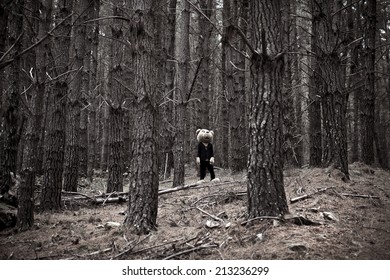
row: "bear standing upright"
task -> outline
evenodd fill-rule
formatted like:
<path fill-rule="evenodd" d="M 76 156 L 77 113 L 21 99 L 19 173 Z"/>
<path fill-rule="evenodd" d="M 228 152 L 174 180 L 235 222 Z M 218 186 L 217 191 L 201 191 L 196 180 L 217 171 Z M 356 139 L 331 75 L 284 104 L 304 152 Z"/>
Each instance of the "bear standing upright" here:
<path fill-rule="evenodd" d="M 212 181 L 216 180 L 213 166 L 214 162 L 214 154 L 212 142 L 214 134 L 214 132 L 206 129 L 199 129 L 196 131 L 198 143 L 199 141 L 196 162 L 200 167 L 200 180 L 204 180 L 206 173 L 206 168 L 210 172 L 210 176 Z"/>

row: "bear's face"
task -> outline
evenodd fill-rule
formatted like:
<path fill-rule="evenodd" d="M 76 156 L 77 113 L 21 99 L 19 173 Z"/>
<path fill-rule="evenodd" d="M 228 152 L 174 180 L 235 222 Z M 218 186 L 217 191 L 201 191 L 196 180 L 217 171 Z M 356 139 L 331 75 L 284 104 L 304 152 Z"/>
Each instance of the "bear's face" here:
<path fill-rule="evenodd" d="M 207 143 L 208 143 L 212 142 L 214 133 L 212 130 L 210 131 L 206 129 L 199 129 L 196 131 L 197 137 L 198 142 Z"/>

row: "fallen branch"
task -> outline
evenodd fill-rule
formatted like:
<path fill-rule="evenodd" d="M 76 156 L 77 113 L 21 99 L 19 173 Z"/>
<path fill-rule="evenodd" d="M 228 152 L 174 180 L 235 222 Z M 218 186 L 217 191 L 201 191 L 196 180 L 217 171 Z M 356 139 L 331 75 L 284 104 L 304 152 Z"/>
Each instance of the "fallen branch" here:
<path fill-rule="evenodd" d="M 94 198 L 82 193 L 76 192 L 62 191 L 62 194 L 69 195 L 77 195 L 88 198 L 89 199 L 93 201 L 95 201 L 95 198 Z"/>
<path fill-rule="evenodd" d="M 381 198 L 378 196 L 369 195 L 359 194 L 353 194 L 341 193 L 342 196 L 352 197 L 367 198 L 372 199 L 370 198 L 379 199 Z"/>
<path fill-rule="evenodd" d="M 118 193 L 116 192 L 111 192 L 113 193 L 109 193 L 111 194 L 107 196 L 107 199 L 106 197 L 102 204 L 102 206 L 104 206 L 106 202 L 107 200 L 108 202 L 108 200 L 112 195 L 116 195 Z"/>
<path fill-rule="evenodd" d="M 190 253 L 200 250 L 205 249 L 211 248 L 215 248 L 219 246 L 215 244 L 208 245 L 210 244 L 206 244 L 204 245 L 203 245 L 192 248 L 176 253 L 165 258 L 162 260 L 168 260 L 173 258 L 179 256 Z"/>
<path fill-rule="evenodd" d="M 102 199 L 104 198 L 99 198 L 95 199 L 94 204 L 98 204 L 111 203 L 119 203 L 126 202 L 127 198 L 122 196 L 117 196 L 119 197 L 108 198 Z"/>
<path fill-rule="evenodd" d="M 174 192 L 184 190 L 200 185 L 199 183 L 192 183 L 194 184 L 185 185 L 163 190 L 161 190 L 157 193 L 160 195 Z"/>
<path fill-rule="evenodd" d="M 213 219 L 220 222 L 224 223 L 223 219 L 220 218 L 207 212 L 204 210 L 198 207 L 196 207 L 196 209 L 212 218 Z"/>
<path fill-rule="evenodd" d="M 290 202 L 293 203 L 294 203 L 298 201 L 306 199 L 316 194 L 326 191 L 326 190 L 334 188 L 333 185 L 332 187 L 328 187 L 320 189 L 316 191 L 315 192 L 300 196 L 293 198 L 290 199 Z"/>
<path fill-rule="evenodd" d="M 128 192 L 120 192 L 104 193 L 93 197 L 77 192 L 67 192 L 63 191 L 62 194 L 74 195 L 74 196 L 78 195 L 89 199 L 95 204 L 117 203 L 126 202 L 129 194 Z M 192 188 L 199 188 L 214 187 L 243 182 L 241 181 L 229 181 L 231 182 L 211 183 L 213 182 L 201 184 L 197 182 L 192 184 L 161 190 L 158 193 L 158 195 L 162 195 Z M 77 199 L 75 196 L 71 199 Z"/>
<path fill-rule="evenodd" d="M 95 195 L 94 197 L 96 198 L 100 198 L 98 197 L 103 198 L 110 197 L 114 195 L 119 196 L 127 196 L 128 194 L 128 192 L 113 192 L 111 193 L 103 193 L 99 195 Z"/>
<path fill-rule="evenodd" d="M 138 245 L 144 241 L 148 238 L 149 238 L 151 234 L 148 234 L 147 236 L 137 242 L 135 242 L 133 246 L 133 243 L 132 246 L 128 249 L 127 249 L 124 251 L 112 257 L 111 256 L 111 260 L 119 257 L 125 254 L 130 252 Z M 131 252 L 134 253 L 136 252 Z"/>

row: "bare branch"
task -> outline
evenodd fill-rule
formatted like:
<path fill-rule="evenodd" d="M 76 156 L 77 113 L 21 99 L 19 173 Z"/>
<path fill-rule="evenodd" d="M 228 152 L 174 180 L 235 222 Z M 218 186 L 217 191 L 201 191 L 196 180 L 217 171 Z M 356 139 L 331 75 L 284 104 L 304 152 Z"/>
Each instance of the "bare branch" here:
<path fill-rule="evenodd" d="M 9 65 L 9 64 L 13 63 L 14 60 L 22 56 L 36 47 L 42 43 L 47 37 L 52 36 L 51 32 L 52 33 L 55 30 L 61 25 L 62 25 L 64 21 L 71 17 L 73 14 L 74 13 L 70 13 L 68 16 L 63 19 L 55 26 L 50 30 L 48 31 L 46 35 L 41 38 L 35 43 L 19 53 L 9 60 L 3 61 L 5 58 L 4 54 L 3 56 L 0 60 L 0 69 L 2 69 Z M 21 33 L 20 37 L 22 35 Z M 6 54 L 8 52 L 7 50 Z"/>

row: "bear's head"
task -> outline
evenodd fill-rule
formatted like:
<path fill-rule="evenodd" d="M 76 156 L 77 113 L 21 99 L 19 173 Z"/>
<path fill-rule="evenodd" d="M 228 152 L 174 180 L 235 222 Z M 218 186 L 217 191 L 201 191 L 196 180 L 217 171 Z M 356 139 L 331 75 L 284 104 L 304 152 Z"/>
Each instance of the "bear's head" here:
<path fill-rule="evenodd" d="M 202 129 L 197 129 L 196 133 L 198 142 L 207 143 L 211 143 L 213 139 L 214 133 L 212 130 Z"/>

